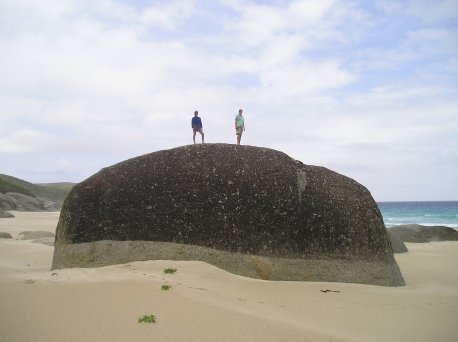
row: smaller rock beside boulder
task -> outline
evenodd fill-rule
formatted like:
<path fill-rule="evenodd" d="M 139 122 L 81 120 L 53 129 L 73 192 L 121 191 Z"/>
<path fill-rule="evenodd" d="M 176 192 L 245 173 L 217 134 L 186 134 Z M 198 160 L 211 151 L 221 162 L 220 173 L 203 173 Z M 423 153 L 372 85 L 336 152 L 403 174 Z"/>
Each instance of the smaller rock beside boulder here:
<path fill-rule="evenodd" d="M 6 232 L 0 232 L 0 239 L 12 239 L 12 235 Z"/>
<path fill-rule="evenodd" d="M 8 211 L 2 210 L 0 208 L 0 218 L 14 218 L 15 216 L 9 212 Z"/>
<path fill-rule="evenodd" d="M 44 209 L 43 205 L 40 200 L 34 197 L 18 193 L 7 193 L 6 195 L 10 197 L 15 201 L 16 207 L 15 209 L 19 211 L 44 211 Z"/>
<path fill-rule="evenodd" d="M 22 240 L 31 240 L 45 238 L 54 238 L 55 236 L 55 234 L 51 232 L 47 231 L 24 231 L 19 233 L 19 238 Z"/>
<path fill-rule="evenodd" d="M 55 237 L 44 237 L 42 238 L 36 239 L 32 241 L 32 243 L 36 243 L 45 245 L 50 246 L 54 246 Z"/>
<path fill-rule="evenodd" d="M 3 210 L 16 210 L 17 206 L 17 204 L 14 198 L 6 194 L 0 193 L 0 209 Z"/>
<path fill-rule="evenodd" d="M 425 226 L 414 224 L 410 224 L 408 225 L 403 225 L 395 226 L 388 228 L 389 236 L 394 236 L 405 242 L 422 243 L 434 241 L 458 241 L 458 231 L 450 227 L 442 226 Z"/>
<path fill-rule="evenodd" d="M 60 210 L 61 204 L 45 198 L 39 197 L 35 197 L 19 193 L 8 192 L 7 194 L 0 193 L 0 210 L 13 210 L 31 212 L 52 211 L 56 211 Z"/>
<path fill-rule="evenodd" d="M 45 211 L 59 211 L 62 205 L 62 204 L 45 198 L 39 197 L 38 198 L 38 199 L 41 203 L 42 206 Z"/>
<path fill-rule="evenodd" d="M 387 229 L 390 240 L 392 247 L 394 253 L 403 253 L 408 252 L 408 249 L 403 241 L 390 230 L 392 229 Z"/>

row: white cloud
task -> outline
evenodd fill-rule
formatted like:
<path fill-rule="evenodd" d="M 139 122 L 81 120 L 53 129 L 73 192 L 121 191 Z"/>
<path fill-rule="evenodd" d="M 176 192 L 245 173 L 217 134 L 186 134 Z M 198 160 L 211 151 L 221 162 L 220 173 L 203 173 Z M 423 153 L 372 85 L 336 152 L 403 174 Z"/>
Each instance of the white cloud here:
<path fill-rule="evenodd" d="M 263 87 L 262 91 L 272 99 L 276 99 L 283 100 L 290 96 L 306 96 L 322 90 L 330 89 L 346 85 L 355 79 L 349 72 L 341 69 L 338 61 L 332 60 L 320 62 L 304 62 L 295 64 L 291 63 L 284 65 L 278 65 L 265 67 L 261 67 L 259 78 Z"/>
<path fill-rule="evenodd" d="M 156 5 L 151 6 L 142 11 L 140 18 L 141 22 L 153 26 L 158 26 L 165 29 L 169 30 L 173 30 L 179 22 L 187 18 L 191 17 L 195 10 L 195 6 L 194 1 L 184 0 L 179 1 L 172 1 L 163 3 Z"/>
<path fill-rule="evenodd" d="M 458 4 L 456 0 L 409 0 L 407 7 L 407 13 L 418 18 L 423 20 L 429 23 L 440 22 L 438 21 L 458 19 Z"/>
<path fill-rule="evenodd" d="M 18 153 L 29 152 L 42 151 L 47 149 L 51 145 L 58 141 L 52 135 L 28 129 L 19 129 L 9 134 L 6 134 L 0 138 L 0 153 Z"/>
<path fill-rule="evenodd" d="M 405 16 L 414 18 L 430 24 L 438 23 L 449 20 L 453 20 L 458 18 L 458 3 L 454 0 L 410 0 L 406 1 L 390 0 L 376 0 L 375 3 L 377 7 L 382 9 L 392 18 Z"/>
<path fill-rule="evenodd" d="M 299 32 L 304 38 L 308 34 L 307 30 L 312 29 L 316 29 L 315 25 L 326 27 L 328 26 L 328 22 L 322 21 L 335 2 L 334 0 L 327 0 L 318 2 L 307 0 L 292 1 L 287 7 L 271 5 L 251 3 L 252 2 L 242 3 L 236 2 L 232 4 L 232 8 L 237 11 L 241 18 L 238 22 L 231 22 L 226 25 L 234 28 L 237 35 L 237 41 L 243 45 L 252 46 L 259 46 L 269 42 L 277 36 L 285 38 L 288 33 L 295 32 Z M 300 45 L 304 45 L 301 41 Z"/>
<path fill-rule="evenodd" d="M 453 76 L 457 69 L 452 57 L 457 49 L 454 29 L 438 24 L 450 17 L 434 14 L 434 24 L 421 24 L 423 19 L 405 26 L 398 20 L 414 10 L 391 2 L 377 2 L 391 14 L 374 11 L 359 2 L 331 1 L 282 1 L 265 3 L 229 0 L 214 2 L 203 7 L 196 1 L 151 2 L 147 7 L 133 7 L 128 1 L 63 1 L 47 12 L 50 2 L 22 1 L 0 2 L 0 109 L 0 157 L 15 176 L 30 175 L 32 181 L 51 181 L 53 176 L 61 180 L 81 180 L 105 166 L 147 152 L 189 143 L 191 139 L 190 120 L 194 110 L 199 110 L 203 119 L 207 142 L 234 142 L 233 119 L 238 108 L 244 108 L 248 128 L 242 143 L 277 148 L 306 163 L 329 166 L 369 184 L 378 196 L 389 194 L 383 181 L 397 166 L 433 171 L 426 154 L 440 156 L 444 174 L 452 174 L 457 165 L 443 162 L 448 158 L 456 160 L 457 141 L 452 132 L 457 129 Z M 35 176 L 27 169 L 26 160 L 37 164 Z M 409 174 L 398 176 L 408 182 Z"/>
<path fill-rule="evenodd" d="M 331 8 L 335 2 L 335 0 L 326 0 L 317 2 L 313 0 L 298 0 L 290 3 L 288 7 L 287 11 L 288 22 L 296 26 L 303 27 L 311 26 L 319 22 Z"/>
<path fill-rule="evenodd" d="M 425 28 L 413 31 L 407 33 L 407 44 L 411 46 L 418 53 L 433 55 L 448 53 L 458 55 L 458 29 Z"/>

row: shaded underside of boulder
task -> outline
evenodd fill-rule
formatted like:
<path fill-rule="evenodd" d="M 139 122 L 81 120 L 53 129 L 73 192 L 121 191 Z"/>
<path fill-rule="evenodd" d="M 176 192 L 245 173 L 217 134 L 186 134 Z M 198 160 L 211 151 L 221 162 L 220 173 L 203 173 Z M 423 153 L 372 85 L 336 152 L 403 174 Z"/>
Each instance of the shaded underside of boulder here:
<path fill-rule="evenodd" d="M 403 253 L 408 252 L 408 249 L 404 242 L 395 234 L 389 229 L 387 229 L 389 236 L 392 248 L 394 253 Z"/>
<path fill-rule="evenodd" d="M 196 260 L 206 262 L 229 272 L 243 276 L 267 280 L 302 281 L 320 281 L 370 284 L 386 286 L 401 286 L 405 284 L 398 268 L 382 260 L 372 260 L 325 258 L 317 259 L 309 258 L 271 257 L 242 253 L 237 253 L 193 245 L 152 241 L 112 241 L 105 240 L 88 243 L 61 245 L 55 245 L 54 255 L 65 256 L 65 263 L 53 268 L 80 267 L 96 267 L 126 263 L 134 261 L 159 260 Z"/>
<path fill-rule="evenodd" d="M 280 152 L 265 148 L 220 144 L 186 146 L 152 153 L 125 161 L 104 169 L 73 188 L 63 206 L 56 233 L 53 268 L 99 266 L 132 261 L 156 259 L 202 260 L 240 275 L 276 280 L 309 280 L 353 282 L 394 286 L 403 285 L 404 281 L 394 258 L 390 242 L 379 210 L 368 190 L 353 180 L 325 168 L 305 165 Z"/>
<path fill-rule="evenodd" d="M 405 242 L 422 243 L 434 241 L 458 241 L 458 231 L 450 227 L 442 226 L 426 226 L 415 224 L 411 224 L 407 225 L 401 225 L 395 226 L 388 228 L 390 235 L 395 236 L 401 240 Z"/>

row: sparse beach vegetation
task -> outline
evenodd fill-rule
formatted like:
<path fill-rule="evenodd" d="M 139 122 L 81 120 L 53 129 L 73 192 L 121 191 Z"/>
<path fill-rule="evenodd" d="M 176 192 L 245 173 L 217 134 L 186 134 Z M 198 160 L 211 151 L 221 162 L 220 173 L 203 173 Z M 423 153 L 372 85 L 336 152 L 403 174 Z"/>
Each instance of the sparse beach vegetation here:
<path fill-rule="evenodd" d="M 144 315 L 138 318 L 138 323 L 156 323 L 156 317 L 154 315 L 150 314 L 151 315 Z"/>

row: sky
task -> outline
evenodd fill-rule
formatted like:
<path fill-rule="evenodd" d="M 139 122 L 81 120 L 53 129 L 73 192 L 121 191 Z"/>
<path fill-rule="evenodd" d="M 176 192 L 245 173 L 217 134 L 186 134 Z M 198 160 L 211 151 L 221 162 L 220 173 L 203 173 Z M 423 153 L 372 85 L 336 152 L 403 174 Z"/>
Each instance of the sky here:
<path fill-rule="evenodd" d="M 246 128 L 241 143 L 280 150 L 306 164 L 323 166 L 352 178 L 367 187 L 376 201 L 435 200 L 458 200 L 458 0 L 302 0 L 290 1 L 208 0 L 136 0 L 0 0 L 0 172 L 36 183 L 59 182 L 80 182 L 105 167 L 139 155 L 192 143 L 191 119 L 195 110 L 200 111 L 207 143 L 235 143 L 234 118 L 240 107 L 244 110 Z"/>

